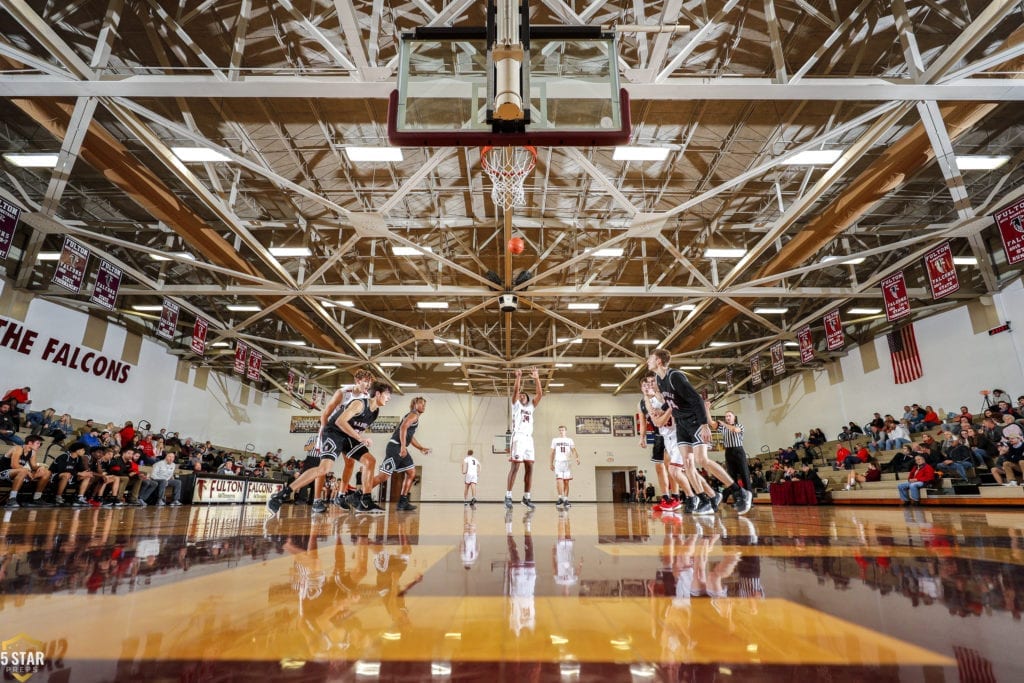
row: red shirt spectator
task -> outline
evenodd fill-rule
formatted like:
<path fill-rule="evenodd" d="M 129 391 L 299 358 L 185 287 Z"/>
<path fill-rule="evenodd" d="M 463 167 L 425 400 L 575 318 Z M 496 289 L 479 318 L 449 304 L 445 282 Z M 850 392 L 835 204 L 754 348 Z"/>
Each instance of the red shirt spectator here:
<path fill-rule="evenodd" d="M 29 395 L 28 392 L 32 389 L 29 387 L 25 387 L 23 388 L 15 388 L 10 390 L 3 396 L 2 401 L 7 401 L 12 398 L 16 399 L 18 404 L 25 404 L 30 403 Z"/>
<path fill-rule="evenodd" d="M 851 451 L 844 446 L 840 445 L 837 449 L 836 454 L 836 461 L 839 466 L 843 466 L 846 458 L 851 455 Z"/>
<path fill-rule="evenodd" d="M 135 436 L 136 432 L 131 421 L 128 421 L 119 432 L 120 443 L 123 449 L 131 445 Z"/>
<path fill-rule="evenodd" d="M 938 425 L 942 422 L 934 410 L 930 409 L 926 411 L 926 412 L 924 417 L 922 421 L 927 424 L 934 425 Z"/>
<path fill-rule="evenodd" d="M 147 435 L 138 443 L 138 448 L 144 455 L 146 457 L 150 459 L 154 458 L 154 446 L 151 438 Z"/>
<path fill-rule="evenodd" d="M 870 453 L 866 446 L 861 446 L 856 455 L 862 463 L 867 463 L 870 458 Z"/>
<path fill-rule="evenodd" d="M 923 465 L 915 465 L 911 470 L 908 477 L 908 481 L 916 481 L 924 483 L 929 483 L 935 479 L 935 470 L 927 463 Z"/>

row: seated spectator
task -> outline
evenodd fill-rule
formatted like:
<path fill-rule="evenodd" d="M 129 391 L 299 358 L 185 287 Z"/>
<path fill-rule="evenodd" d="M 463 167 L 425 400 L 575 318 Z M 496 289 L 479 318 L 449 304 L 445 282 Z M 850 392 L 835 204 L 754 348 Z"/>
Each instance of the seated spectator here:
<path fill-rule="evenodd" d="M 824 495 L 827 489 L 827 482 L 820 477 L 816 469 L 812 465 L 804 463 L 801 467 L 800 473 L 796 476 L 800 479 L 812 482 L 816 493 L 819 498 Z"/>
<path fill-rule="evenodd" d="M 962 430 L 960 435 L 966 445 L 970 448 L 978 466 L 987 467 L 991 466 L 998 455 L 998 451 L 995 444 L 991 442 L 985 434 L 971 426 Z"/>
<path fill-rule="evenodd" d="M 954 470 L 960 479 L 968 480 L 968 471 L 973 468 L 974 460 L 973 452 L 961 440 L 959 436 L 955 435 L 950 431 L 943 432 L 944 440 L 941 446 L 943 458 L 938 464 L 937 469 L 945 474 Z"/>
<path fill-rule="evenodd" d="M 839 444 L 837 447 L 835 455 L 836 461 L 836 469 L 852 469 L 860 462 L 859 458 L 850 451 L 845 445 Z"/>
<path fill-rule="evenodd" d="M 117 492 L 125 493 L 125 488 L 130 482 L 130 478 L 132 471 L 132 467 L 130 463 L 130 454 L 132 451 L 130 448 L 126 451 L 119 451 L 107 450 L 112 455 L 104 461 L 104 470 L 107 475 L 113 476 L 118 478 Z"/>
<path fill-rule="evenodd" d="M 203 471 L 203 464 L 201 456 L 197 453 L 192 452 L 187 457 L 188 468 L 196 472 L 200 472 Z M 184 448 L 181 454 L 185 454 Z"/>
<path fill-rule="evenodd" d="M 928 427 L 922 423 L 927 411 L 916 403 L 911 406 L 913 415 L 908 424 L 911 433 L 917 433 L 927 431 Z"/>
<path fill-rule="evenodd" d="M 1006 400 L 1002 400 L 997 403 L 997 408 L 1004 416 L 1011 415 L 1015 420 L 1021 416 L 1013 407 L 1009 400 Z"/>
<path fill-rule="evenodd" d="M 55 443 L 63 443 L 63 441 L 73 435 L 75 431 L 71 417 L 69 414 L 66 413 L 61 415 L 59 420 L 56 425 L 51 434 Z"/>
<path fill-rule="evenodd" d="M 844 426 L 839 430 L 837 438 L 839 441 L 852 441 L 855 437 L 854 433 L 850 431 L 848 427 Z"/>
<path fill-rule="evenodd" d="M 30 407 L 32 402 L 29 396 L 29 392 L 31 392 L 31 387 L 27 387 L 16 388 L 12 389 L 5 393 L 1 401 L 9 403 L 13 401 L 12 405 L 17 413 L 21 414 L 27 411 Z"/>
<path fill-rule="evenodd" d="M 911 470 L 907 481 L 898 484 L 897 489 L 900 497 L 904 505 L 920 504 L 920 489 L 931 484 L 936 478 L 935 470 L 925 460 L 923 455 L 917 454 L 915 458 L 915 465 Z"/>
<path fill-rule="evenodd" d="M 140 496 L 142 500 L 148 499 L 153 490 L 157 490 L 157 506 L 165 506 L 165 493 L 168 486 L 172 489 L 173 495 L 171 506 L 180 506 L 181 481 L 176 478 L 175 454 L 167 454 L 165 458 L 155 463 L 148 479 L 143 482 Z"/>
<path fill-rule="evenodd" d="M 41 497 L 43 492 L 50 481 L 51 473 L 46 467 L 42 467 L 36 460 L 36 453 L 40 447 L 43 439 L 37 435 L 29 435 L 23 445 L 16 445 L 0 458 L 0 481 L 10 482 L 11 486 L 10 493 L 6 504 L 7 508 L 19 508 L 18 496 L 21 486 L 27 481 L 34 481 L 36 486 L 31 505 L 42 505 Z"/>
<path fill-rule="evenodd" d="M 123 427 L 118 432 L 119 441 L 122 448 L 132 445 L 135 437 L 136 431 L 134 427 L 133 422 L 129 420 L 125 422 Z"/>
<path fill-rule="evenodd" d="M 901 448 L 903 445 L 911 442 L 910 434 L 906 425 L 900 423 L 890 422 L 887 427 L 884 437 L 879 440 L 872 450 L 893 450 Z"/>
<path fill-rule="evenodd" d="M 85 494 L 94 476 L 89 467 L 85 457 L 86 447 L 83 442 L 76 442 L 71 444 L 66 452 L 60 454 L 50 465 L 51 477 L 56 477 L 57 482 L 56 499 L 56 505 L 61 506 L 66 505 L 64 494 L 69 485 L 78 485 L 78 495 L 74 505 L 78 507 L 89 506 Z"/>
<path fill-rule="evenodd" d="M 90 457 L 92 454 L 93 449 L 102 448 L 103 445 L 98 428 L 92 426 L 89 430 L 81 435 L 80 441 L 85 444 L 89 449 Z"/>
<path fill-rule="evenodd" d="M 126 502 L 143 508 L 145 504 L 141 499 L 141 488 L 144 482 L 149 478 L 147 474 L 141 471 L 140 467 L 141 461 L 141 454 L 133 447 L 129 446 L 121 452 L 126 464 L 128 481 L 124 483 L 123 488 L 126 498 Z"/>
<path fill-rule="evenodd" d="M 803 447 L 806 440 L 802 432 L 796 432 L 794 435 L 794 441 L 791 447 L 794 449 Z"/>
<path fill-rule="evenodd" d="M 925 434 L 922 438 L 921 442 L 918 446 L 920 452 L 924 453 L 927 461 L 933 465 L 940 461 L 942 455 L 940 442 L 935 440 L 933 436 L 929 434 Z"/>
<path fill-rule="evenodd" d="M 788 449 L 779 449 L 778 461 L 785 467 L 795 465 L 798 459 L 798 456 L 794 448 Z"/>
<path fill-rule="evenodd" d="M 88 434 L 95 428 L 92 419 L 87 419 L 81 428 L 77 429 L 74 433 L 75 438 L 80 440 L 82 436 Z"/>
<path fill-rule="evenodd" d="M 914 453 L 911 444 L 904 444 L 900 449 L 887 464 L 880 468 L 883 473 L 887 471 L 896 475 L 897 480 L 900 471 L 910 471 L 914 463 Z"/>
<path fill-rule="evenodd" d="M 854 421 L 850 421 L 848 425 L 850 431 L 855 434 L 859 434 L 864 435 L 864 429 L 858 425 Z"/>
<path fill-rule="evenodd" d="M 999 456 L 996 462 L 997 466 L 991 470 L 994 478 L 1000 485 L 1015 486 L 1021 480 L 1022 470 L 1021 462 L 1024 458 L 1024 440 L 1020 426 L 1015 425 L 1004 428 L 1005 441 L 997 445 Z"/>
<path fill-rule="evenodd" d="M 17 417 L 11 410 L 11 405 L 5 402 L 0 404 L 0 440 L 8 444 L 20 446 L 24 445 L 24 441 L 17 433 L 20 427 L 17 421 Z"/>
<path fill-rule="evenodd" d="M 144 434 L 138 442 L 137 447 L 140 452 L 142 457 L 142 461 L 144 465 L 154 465 L 156 461 L 153 439 L 149 434 Z"/>
<path fill-rule="evenodd" d="M 858 459 L 861 463 L 868 463 L 871 457 L 870 452 L 866 445 L 862 445 L 855 454 Z"/>
<path fill-rule="evenodd" d="M 820 446 L 827 442 L 827 439 L 821 429 L 817 428 L 811 429 L 807 440 L 814 446 Z"/>
<path fill-rule="evenodd" d="M 925 406 L 925 414 L 921 422 L 926 425 L 926 428 L 930 429 L 941 425 L 942 421 L 937 414 L 931 405 Z"/>
<path fill-rule="evenodd" d="M 881 471 L 875 458 L 868 459 L 868 468 L 864 474 L 851 470 L 849 473 L 846 485 L 843 490 L 848 491 L 855 487 L 856 485 L 868 482 L 874 482 L 881 481 Z"/>
<path fill-rule="evenodd" d="M 228 456 L 223 462 L 217 470 L 216 474 L 228 475 L 233 477 L 236 473 L 233 460 Z"/>
<path fill-rule="evenodd" d="M 100 506 L 105 508 L 118 507 L 123 507 L 124 503 L 119 498 L 120 480 L 117 475 L 108 473 L 107 469 L 113 456 L 113 450 L 101 446 L 90 450 L 91 462 L 91 469 L 95 475 L 91 501 L 94 506 L 98 502 Z"/>
<path fill-rule="evenodd" d="M 31 434 L 49 435 L 49 430 L 58 422 L 58 418 L 55 413 L 55 409 L 51 408 L 41 411 L 32 411 L 27 414 L 26 418 Z"/>

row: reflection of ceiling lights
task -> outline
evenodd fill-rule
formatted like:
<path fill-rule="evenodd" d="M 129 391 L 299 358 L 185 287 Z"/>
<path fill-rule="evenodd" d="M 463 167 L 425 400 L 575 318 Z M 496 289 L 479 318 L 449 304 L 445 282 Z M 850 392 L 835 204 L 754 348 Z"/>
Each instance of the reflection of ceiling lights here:
<path fill-rule="evenodd" d="M 707 248 L 704 253 L 705 258 L 740 258 L 747 253 L 746 249 L 740 248 Z"/>
<path fill-rule="evenodd" d="M 351 162 L 398 162 L 404 159 L 402 149 L 398 147 L 373 147 L 347 146 L 343 149 Z"/>
<path fill-rule="evenodd" d="M 883 310 L 879 308 L 865 308 L 855 307 L 849 309 L 847 313 L 858 315 L 873 315 L 880 314 Z"/>
<path fill-rule="evenodd" d="M 831 165 L 837 161 L 842 154 L 842 150 L 808 150 L 797 154 L 780 163 L 783 165 L 792 166 L 820 166 Z"/>
<path fill-rule="evenodd" d="M 58 155 L 46 153 L 10 153 L 8 154 L 3 154 L 4 159 L 13 165 L 25 168 L 55 168 L 58 161 Z"/>
<path fill-rule="evenodd" d="M 666 147 L 617 146 L 614 150 L 613 155 L 613 159 L 617 161 L 661 161 L 666 159 L 672 148 Z"/>
<path fill-rule="evenodd" d="M 171 152 L 182 161 L 188 163 L 215 162 L 227 162 L 231 160 L 228 157 L 214 150 L 203 147 L 172 147 Z"/>
<path fill-rule="evenodd" d="M 308 247 L 270 247 L 268 250 L 270 254 L 276 257 L 301 257 L 310 256 L 312 253 Z"/>
<path fill-rule="evenodd" d="M 1007 155 L 987 156 L 983 155 L 958 155 L 955 157 L 957 166 L 960 170 L 993 170 L 999 168 L 1009 161 L 1010 157 Z"/>

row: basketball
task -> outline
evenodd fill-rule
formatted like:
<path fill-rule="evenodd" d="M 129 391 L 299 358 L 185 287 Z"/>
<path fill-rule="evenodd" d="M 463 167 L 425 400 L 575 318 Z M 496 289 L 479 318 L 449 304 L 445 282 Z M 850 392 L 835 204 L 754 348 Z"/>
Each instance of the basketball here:
<path fill-rule="evenodd" d="M 525 248 L 525 241 L 520 237 L 512 237 L 508 243 L 508 250 L 513 254 L 517 255 L 522 254 Z"/>

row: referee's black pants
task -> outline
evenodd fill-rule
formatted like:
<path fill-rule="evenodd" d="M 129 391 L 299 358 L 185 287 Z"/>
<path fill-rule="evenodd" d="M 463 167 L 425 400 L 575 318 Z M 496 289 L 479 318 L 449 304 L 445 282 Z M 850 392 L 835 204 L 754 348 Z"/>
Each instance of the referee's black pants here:
<path fill-rule="evenodd" d="M 736 481 L 738 485 L 745 489 L 750 490 L 751 486 L 747 457 L 745 450 L 741 447 L 725 447 L 725 463 L 728 474 Z"/>

